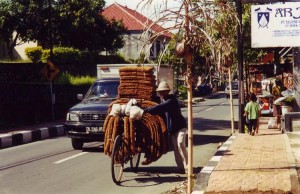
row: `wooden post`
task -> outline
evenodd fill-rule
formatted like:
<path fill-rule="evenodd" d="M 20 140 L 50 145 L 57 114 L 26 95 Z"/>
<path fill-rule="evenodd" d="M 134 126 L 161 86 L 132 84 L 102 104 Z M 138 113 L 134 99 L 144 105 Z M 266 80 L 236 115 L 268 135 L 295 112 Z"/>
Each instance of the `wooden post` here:
<path fill-rule="evenodd" d="M 190 194 L 192 193 L 193 183 L 193 125 L 192 106 L 192 88 L 191 73 L 191 69 L 192 55 L 189 50 L 189 52 L 186 54 L 187 68 L 187 78 L 188 84 L 187 82 L 188 90 L 188 192 L 186 193 Z"/>
<path fill-rule="evenodd" d="M 230 64 L 228 72 L 229 76 L 229 80 L 230 94 L 230 100 L 231 116 L 231 124 L 232 134 L 235 133 L 234 124 L 234 116 L 233 103 L 232 88 L 232 81 L 231 68 L 231 64 Z"/>
<path fill-rule="evenodd" d="M 192 106 L 192 83 L 191 76 L 192 56 L 191 48 L 189 45 L 185 45 L 187 46 L 186 50 L 185 55 L 187 66 L 187 77 L 188 107 L 188 184 L 187 193 L 190 194 L 192 193 L 193 183 L 193 127 Z M 187 41 L 189 38 L 189 26 L 190 28 L 189 19 L 189 0 L 185 0 L 187 1 L 184 1 L 185 15 L 185 24 L 186 35 L 185 37 Z"/>

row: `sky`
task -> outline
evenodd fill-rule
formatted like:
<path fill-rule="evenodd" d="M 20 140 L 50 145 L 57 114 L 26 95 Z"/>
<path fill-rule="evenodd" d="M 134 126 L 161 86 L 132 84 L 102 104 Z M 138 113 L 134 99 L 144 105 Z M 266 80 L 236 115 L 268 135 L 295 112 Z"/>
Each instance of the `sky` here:
<path fill-rule="evenodd" d="M 106 3 L 105 6 L 106 7 L 116 2 L 117 3 L 123 6 L 127 6 L 129 8 L 133 10 L 135 10 L 141 14 L 149 18 L 150 20 L 155 21 L 159 18 L 157 14 L 154 14 L 159 10 L 165 10 L 165 9 L 167 5 L 168 9 L 172 8 L 176 10 L 177 11 L 182 4 L 182 0 L 152 0 L 152 2 L 149 6 L 149 3 L 145 8 L 145 3 L 150 0 L 105 0 Z M 169 21 L 161 25 L 166 28 L 173 26 L 174 26 L 174 22 Z M 174 32 L 178 30 L 170 30 Z"/>
<path fill-rule="evenodd" d="M 153 15 L 155 12 L 155 8 L 157 9 L 162 6 L 164 2 L 167 2 L 168 7 L 175 7 L 173 6 L 179 7 L 181 0 L 151 0 L 154 2 L 146 9 L 141 10 L 146 1 L 147 0 L 141 1 L 143 0 L 105 0 L 106 4 L 107 7 L 115 2 L 121 5 L 126 6 L 131 9 L 134 10 L 136 10 L 143 15 L 148 17 L 153 16 Z M 141 2 L 142 2 L 140 5 L 138 4 Z"/>

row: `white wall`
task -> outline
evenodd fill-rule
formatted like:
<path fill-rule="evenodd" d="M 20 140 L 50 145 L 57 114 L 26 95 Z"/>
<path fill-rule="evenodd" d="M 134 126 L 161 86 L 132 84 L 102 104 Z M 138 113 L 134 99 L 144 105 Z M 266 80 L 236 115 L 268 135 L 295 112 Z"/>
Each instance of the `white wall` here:
<path fill-rule="evenodd" d="M 37 42 L 29 42 L 27 43 L 26 43 L 16 46 L 14 50 L 14 56 L 19 59 L 24 59 L 24 60 L 28 59 L 25 53 L 25 49 L 28 47 L 35 47 L 37 46 Z"/>
<path fill-rule="evenodd" d="M 150 50 L 152 45 L 148 40 L 150 39 L 143 32 L 139 31 L 131 31 L 126 34 L 123 35 L 123 36 L 125 43 L 124 47 L 119 50 L 118 53 L 119 53 L 125 57 L 125 59 L 138 59 L 140 56 L 141 51 L 143 51 L 146 55 L 146 57 L 152 60 L 156 58 L 158 54 L 158 52 L 156 46 L 156 42 L 159 41 L 160 43 L 160 48 L 163 49 L 164 47 L 163 42 L 166 42 L 163 40 L 165 39 L 160 37 L 153 41 L 154 51 L 154 56 L 150 57 Z"/>

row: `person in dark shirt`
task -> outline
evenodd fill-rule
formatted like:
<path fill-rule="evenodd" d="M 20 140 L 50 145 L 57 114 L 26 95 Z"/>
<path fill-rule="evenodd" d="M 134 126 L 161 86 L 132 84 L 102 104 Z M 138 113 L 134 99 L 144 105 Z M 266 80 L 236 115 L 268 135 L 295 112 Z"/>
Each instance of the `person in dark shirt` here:
<path fill-rule="evenodd" d="M 161 99 L 161 103 L 155 106 L 144 109 L 144 113 L 156 114 L 160 114 L 165 113 L 166 117 L 166 123 L 168 131 L 170 135 L 174 151 L 175 159 L 177 165 L 180 171 L 187 173 L 188 159 L 188 153 L 186 147 L 186 136 L 187 126 L 186 121 L 181 112 L 180 106 L 177 98 L 174 94 L 169 94 L 171 90 L 169 86 L 166 81 L 161 81 L 156 91 L 158 92 Z"/>

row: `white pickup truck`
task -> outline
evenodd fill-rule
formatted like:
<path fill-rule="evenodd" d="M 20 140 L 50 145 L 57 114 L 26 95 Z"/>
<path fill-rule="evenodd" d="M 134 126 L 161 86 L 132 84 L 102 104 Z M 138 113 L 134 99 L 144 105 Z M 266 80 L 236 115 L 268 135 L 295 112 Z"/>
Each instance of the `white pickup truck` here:
<path fill-rule="evenodd" d="M 239 87 L 238 87 L 239 85 L 237 81 L 233 81 L 232 84 L 232 95 L 234 96 L 238 95 L 239 91 Z M 229 98 L 230 96 L 230 87 L 229 83 L 226 83 L 225 91 L 224 92 L 226 96 L 226 98 Z"/>

